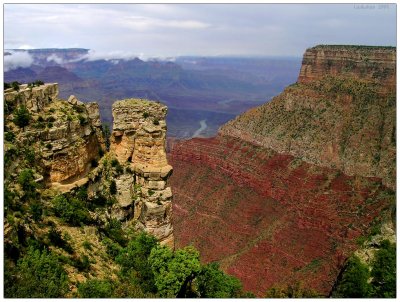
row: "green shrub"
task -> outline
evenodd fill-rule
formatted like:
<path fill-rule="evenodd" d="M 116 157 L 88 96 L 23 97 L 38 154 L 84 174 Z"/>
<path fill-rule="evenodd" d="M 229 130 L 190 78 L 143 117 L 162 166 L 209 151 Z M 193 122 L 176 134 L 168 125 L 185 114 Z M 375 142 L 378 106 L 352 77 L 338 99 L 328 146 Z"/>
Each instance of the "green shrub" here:
<path fill-rule="evenodd" d="M 34 221 L 40 221 L 42 219 L 43 209 L 42 204 L 39 202 L 34 202 L 30 204 L 30 212 Z"/>
<path fill-rule="evenodd" d="M 396 248 L 395 244 L 390 243 L 388 240 L 384 240 L 381 244 L 380 249 L 376 252 L 372 267 L 371 275 L 373 279 L 371 283 L 372 287 L 373 287 L 371 296 L 378 298 L 396 298 Z"/>
<path fill-rule="evenodd" d="M 123 168 L 118 162 L 118 165 L 116 167 L 116 171 L 117 175 L 121 175 L 123 172 Z"/>
<path fill-rule="evenodd" d="M 116 258 L 116 262 L 121 265 L 121 274 L 126 275 L 132 270 L 136 271 L 138 275 L 137 277 L 137 281 L 143 289 L 145 291 L 152 292 L 156 292 L 156 288 L 154 282 L 154 275 L 149 262 L 148 263 L 148 259 L 151 253 L 152 249 L 158 246 L 158 242 L 156 238 L 143 232 L 142 232 L 129 242 L 126 248 L 122 249 L 118 256 Z"/>
<path fill-rule="evenodd" d="M 68 198 L 63 195 L 59 195 L 54 198 L 53 202 L 55 213 L 60 218 L 65 222 L 69 224 L 74 226 L 78 226 L 82 224 L 88 224 L 92 222 L 92 220 L 84 202 L 76 198 Z"/>
<path fill-rule="evenodd" d="M 79 113 L 78 118 L 81 126 L 82 125 L 86 125 L 88 122 L 86 118 L 87 117 L 85 117 L 80 114 Z"/>
<path fill-rule="evenodd" d="M 28 148 L 26 148 L 24 154 L 25 152 L 25 159 L 28 163 L 33 164 L 35 161 L 35 153 L 34 149 Z"/>
<path fill-rule="evenodd" d="M 113 167 L 117 167 L 115 166 L 119 165 L 119 163 L 118 159 L 114 158 L 111 160 L 111 166 Z"/>
<path fill-rule="evenodd" d="M 190 246 L 175 251 L 175 254 L 172 250 L 165 246 L 157 246 L 152 249 L 148 261 L 154 275 L 154 283 L 162 297 L 186 297 L 190 291 L 190 285 L 196 275 L 200 272 L 201 266 L 199 257 L 199 253 L 194 247 Z"/>
<path fill-rule="evenodd" d="M 14 113 L 14 117 L 13 121 L 18 127 L 23 128 L 29 125 L 31 117 L 30 113 L 26 107 L 24 106 L 20 106 Z"/>
<path fill-rule="evenodd" d="M 143 118 L 145 118 L 149 117 L 149 113 L 148 112 L 144 112 L 143 114 Z"/>
<path fill-rule="evenodd" d="M 111 134 L 110 129 L 108 125 L 103 125 L 102 130 L 105 140 L 106 150 L 109 151 L 110 145 L 110 136 Z"/>
<path fill-rule="evenodd" d="M 242 290 L 242 286 L 240 281 L 236 278 L 228 275 L 221 271 L 217 263 L 211 263 L 203 266 L 196 280 L 198 287 L 199 293 L 202 298 L 227 298 L 240 297 Z"/>
<path fill-rule="evenodd" d="M 126 244 L 127 240 L 125 235 L 122 229 L 122 224 L 119 220 L 115 219 L 111 219 L 105 226 L 103 230 L 107 237 L 119 243 L 119 244 L 123 246 Z"/>
<path fill-rule="evenodd" d="M 40 250 L 30 247 L 26 255 L 18 261 L 13 279 L 6 282 L 11 285 L 5 288 L 5 297 L 10 298 L 56 298 L 63 297 L 68 290 L 68 278 L 64 269 L 56 256 L 52 253 L 45 250 Z"/>
<path fill-rule="evenodd" d="M 122 249 L 122 247 L 117 243 L 108 238 L 105 238 L 102 240 L 102 244 L 106 247 L 106 251 L 109 256 L 113 259 L 115 259 L 120 253 Z"/>
<path fill-rule="evenodd" d="M 22 84 L 16 81 L 15 81 L 11 83 L 12 88 L 16 91 L 19 91 L 20 90 L 19 85 L 20 85 Z"/>
<path fill-rule="evenodd" d="M 154 119 L 153 122 L 154 125 L 159 125 L 160 124 L 158 119 Z"/>
<path fill-rule="evenodd" d="M 33 171 L 30 169 L 24 169 L 20 174 L 18 177 L 18 182 L 24 192 L 24 197 L 26 198 L 30 198 L 35 196 L 36 194 L 36 184 L 34 181 Z"/>
<path fill-rule="evenodd" d="M 93 250 L 92 245 L 89 241 L 84 241 L 82 244 L 82 246 L 87 250 L 93 251 L 91 250 Z"/>
<path fill-rule="evenodd" d="M 115 180 L 112 180 L 110 184 L 110 193 L 111 195 L 115 195 L 117 192 L 117 188 Z"/>
<path fill-rule="evenodd" d="M 82 258 L 74 258 L 73 261 L 72 265 L 78 269 L 80 271 L 88 271 L 90 267 L 90 261 L 87 255 L 83 255 Z"/>
<path fill-rule="evenodd" d="M 345 266 L 344 270 L 340 277 L 338 282 L 334 289 L 332 296 L 335 298 L 357 298 L 368 297 L 371 289 L 369 282 L 368 284 L 369 275 L 369 271 L 367 266 L 361 262 L 359 258 L 353 255 L 347 262 Z"/>
<path fill-rule="evenodd" d="M 6 141 L 13 142 L 15 138 L 15 134 L 12 132 L 5 132 L 4 134 L 4 138 Z"/>
<path fill-rule="evenodd" d="M 113 293 L 113 282 L 106 280 L 102 280 L 92 279 L 83 283 L 79 283 L 77 287 L 78 287 L 78 294 L 80 298 L 108 298 L 112 297 Z"/>
<path fill-rule="evenodd" d="M 51 227 L 47 235 L 48 238 L 51 244 L 57 247 L 59 247 L 63 249 L 67 252 L 69 253 L 73 253 L 73 251 L 72 247 L 67 241 L 65 238 L 63 238 L 60 231 L 53 227 Z"/>
<path fill-rule="evenodd" d="M 76 197 L 80 200 L 84 202 L 86 202 L 88 198 L 88 194 L 87 189 L 85 186 L 81 186 L 81 188 L 80 186 L 76 193 Z"/>

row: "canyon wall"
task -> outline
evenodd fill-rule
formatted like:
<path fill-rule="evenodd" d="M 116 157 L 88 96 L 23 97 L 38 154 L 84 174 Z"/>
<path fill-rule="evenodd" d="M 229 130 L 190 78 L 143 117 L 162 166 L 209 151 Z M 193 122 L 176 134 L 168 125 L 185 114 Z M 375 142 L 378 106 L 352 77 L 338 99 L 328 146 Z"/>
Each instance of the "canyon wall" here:
<path fill-rule="evenodd" d="M 177 248 L 192 243 L 199 249 L 205 262 L 218 261 L 224 270 L 240 278 L 246 288 L 261 297 L 273 286 L 294 286 L 299 283 L 325 296 L 329 294 L 336 279 L 346 260 L 358 247 L 363 238 L 369 235 L 373 228 L 377 229 L 395 212 L 395 167 L 396 151 L 395 106 L 395 48 L 369 47 L 317 46 L 306 51 L 298 82 L 290 86 L 268 103 L 250 110 L 221 127 L 217 137 L 209 139 L 195 139 L 171 143 L 170 161 L 175 169 L 170 181 L 174 194 L 174 229 Z"/>
<path fill-rule="evenodd" d="M 262 298 L 268 289 L 274 286 L 292 286 L 299 282 L 323 295 L 328 295 L 345 261 L 358 246 L 357 242 L 361 236 L 366 236 L 374 225 L 379 225 L 382 212 L 391 211 L 394 202 L 393 195 L 378 179 L 346 175 L 340 171 L 307 163 L 289 154 L 281 154 L 271 149 L 255 145 L 240 139 L 224 136 L 208 139 L 195 139 L 175 144 L 169 159 L 174 168 L 171 184 L 174 194 L 173 214 L 176 243 L 177 248 L 192 244 L 199 249 L 203 262 L 218 261 L 226 272 L 236 276 L 242 281 L 245 289 Z"/>
<path fill-rule="evenodd" d="M 307 49 L 304 55 L 300 72 L 298 79 L 298 83 L 308 83 L 312 81 L 319 80 L 328 75 L 345 77 L 350 78 L 355 78 L 369 82 L 379 82 L 379 84 L 390 89 L 395 89 L 396 83 L 396 47 L 362 46 L 330 45 L 320 45 Z"/>
<path fill-rule="evenodd" d="M 111 152 L 121 164 L 128 165 L 133 172 L 133 177 L 127 177 L 119 180 L 117 185 L 122 193 L 124 188 L 137 187 L 137 193 L 138 197 L 134 204 L 134 220 L 139 222 L 141 228 L 154 235 L 163 244 L 174 247 L 171 206 L 172 194 L 171 188 L 167 184 L 167 180 L 172 172 L 172 167 L 168 164 L 165 150 L 166 138 L 166 125 L 165 118 L 167 111 L 167 107 L 159 103 L 138 99 L 129 99 L 115 102 L 112 108 L 114 121 L 110 148 Z M 120 203 L 129 202 L 129 199 L 123 198 Z"/>
<path fill-rule="evenodd" d="M 239 138 L 281 152 L 286 152 L 312 163 L 342 170 L 347 174 L 382 178 L 387 187 L 395 188 L 395 161 L 396 157 L 395 138 L 396 93 L 395 86 L 395 48 L 361 47 L 317 46 L 306 51 L 298 82 L 288 87 L 281 94 L 262 106 L 250 110 L 221 127 L 220 134 Z"/>

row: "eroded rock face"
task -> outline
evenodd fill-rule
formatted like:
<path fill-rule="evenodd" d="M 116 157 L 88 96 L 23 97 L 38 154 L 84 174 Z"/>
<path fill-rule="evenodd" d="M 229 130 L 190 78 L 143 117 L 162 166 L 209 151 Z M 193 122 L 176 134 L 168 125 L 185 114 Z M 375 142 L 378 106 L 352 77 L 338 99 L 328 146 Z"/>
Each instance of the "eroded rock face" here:
<path fill-rule="evenodd" d="M 82 177 L 91 169 L 91 164 L 99 158 L 99 149 L 104 149 L 104 139 L 100 122 L 98 105 L 94 103 L 84 104 L 71 95 L 70 102 L 57 99 L 58 93 L 58 84 L 45 84 L 38 87 L 30 88 L 25 84 L 20 86 L 20 91 L 10 89 L 5 92 L 4 96 L 11 114 L 7 117 L 11 123 L 13 119 L 13 111 L 20 106 L 24 106 L 29 110 L 31 117 L 29 125 L 20 131 L 18 140 L 23 146 L 27 142 L 35 145 L 35 150 L 38 155 L 36 159 L 41 161 L 45 181 L 51 183 L 63 183 L 72 182 Z"/>
<path fill-rule="evenodd" d="M 395 69 L 395 48 L 363 47 L 317 46 L 306 51 L 298 82 L 286 88 L 281 94 L 262 106 L 250 110 L 221 127 L 220 134 L 239 138 L 277 151 L 289 153 L 311 163 L 341 170 L 347 174 L 381 178 L 386 185 L 394 190 L 396 178 L 395 169 L 396 147 L 395 136 L 396 106 Z"/>
<path fill-rule="evenodd" d="M 338 75 L 365 80 L 370 82 L 379 81 L 380 85 L 388 87 L 392 89 L 396 86 L 396 76 L 395 72 L 396 66 L 396 47 L 387 47 L 371 46 L 373 47 L 361 46 L 327 45 L 320 45 L 315 47 L 307 49 L 303 57 L 303 61 L 298 80 L 299 83 L 306 83 L 320 79 L 328 75 L 336 76 Z"/>
<path fill-rule="evenodd" d="M 267 289 L 301 282 L 323 295 L 328 295 L 346 259 L 358 248 L 357 239 L 368 234 L 376 221 L 381 221 L 383 212 L 388 210 L 395 202 L 394 194 L 377 179 L 346 175 L 341 171 L 307 163 L 288 154 L 281 154 L 269 148 L 261 147 L 240 139 L 220 135 L 214 138 L 203 139 L 199 138 L 176 142 L 168 158 L 175 169 L 170 181 L 174 194 L 173 213 L 175 238 L 177 249 L 192 243 L 199 251 L 204 262 L 218 261 L 225 271 L 239 278 L 243 283 L 245 289 L 263 298 Z"/>
<path fill-rule="evenodd" d="M 14 103 L 15 106 L 19 106 L 23 105 L 29 110 L 33 112 L 38 112 L 42 110 L 46 106 L 53 101 L 57 100 L 58 94 L 59 92 L 57 83 L 47 83 L 38 87 L 28 88 L 27 84 L 20 85 L 20 90 L 16 92 L 13 88 L 7 89 L 4 93 L 4 101 Z"/>
<path fill-rule="evenodd" d="M 128 193 L 130 192 L 121 193 L 117 198 L 119 204 L 126 207 L 130 195 L 134 208 L 134 219 L 138 221 L 139 227 L 156 236 L 162 244 L 174 246 L 173 231 L 171 217 L 171 206 L 172 194 L 171 189 L 167 184 L 167 180 L 172 171 L 172 167 L 168 165 L 165 148 L 166 130 L 165 118 L 167 111 L 167 107 L 159 103 L 138 99 L 129 99 L 115 102 L 112 108 L 114 121 L 110 150 L 122 165 L 128 164 L 133 172 L 132 176 L 117 180 L 119 191 L 131 191 L 133 185 L 138 192 Z M 133 194 L 137 194 L 137 199 L 134 201 Z"/>
<path fill-rule="evenodd" d="M 321 46 L 306 51 L 298 82 L 286 88 L 284 92 L 266 104 L 250 110 L 222 126 L 217 137 L 173 142 L 169 159 L 174 168 L 171 184 L 174 194 L 174 229 L 177 248 L 191 243 L 200 250 L 203 262 L 218 261 L 223 269 L 241 279 L 245 289 L 262 297 L 270 287 L 301 283 L 324 295 L 328 295 L 346 259 L 359 248 L 357 239 L 370 233 L 376 221 L 384 222 L 387 214 L 395 208 L 395 194 L 389 187 L 395 189 L 396 171 L 396 132 L 395 49 L 353 47 L 354 53 L 349 48 Z"/>

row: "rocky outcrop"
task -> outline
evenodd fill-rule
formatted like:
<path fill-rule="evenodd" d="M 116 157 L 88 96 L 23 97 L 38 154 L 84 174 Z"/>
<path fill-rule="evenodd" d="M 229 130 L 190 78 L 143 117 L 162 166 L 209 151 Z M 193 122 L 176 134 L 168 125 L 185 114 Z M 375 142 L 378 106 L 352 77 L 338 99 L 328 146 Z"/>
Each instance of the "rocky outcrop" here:
<path fill-rule="evenodd" d="M 49 104 L 53 101 L 57 100 L 58 94 L 58 83 L 47 83 L 38 87 L 30 87 L 26 84 L 20 85 L 19 91 L 16 91 L 12 88 L 6 89 L 4 92 L 4 100 L 6 104 L 12 104 L 14 107 L 19 106 L 24 106 L 29 110 L 33 112 L 37 112 L 41 111 Z"/>
<path fill-rule="evenodd" d="M 364 80 L 370 82 L 379 82 L 381 85 L 390 89 L 394 89 L 396 84 L 396 47 L 366 46 L 336 45 L 320 45 L 307 49 L 305 52 L 298 80 L 299 83 L 306 83 L 321 79 L 328 75 L 335 76 L 344 76 L 350 78 L 356 78 L 360 80 Z"/>
<path fill-rule="evenodd" d="M 114 121 L 110 150 L 121 165 L 128 166 L 134 175 L 121 177 L 115 181 L 119 192 L 117 199 L 121 207 L 126 207 L 129 202 L 134 204 L 134 221 L 138 220 L 139 227 L 156 236 L 162 243 L 170 246 L 174 246 L 173 231 L 171 217 L 171 205 L 172 195 L 171 188 L 167 186 L 167 180 L 172 171 L 172 167 L 168 165 L 165 148 L 166 138 L 166 127 L 165 118 L 167 111 L 167 107 L 159 103 L 138 99 L 130 99 L 115 102 L 112 108 Z M 137 188 L 132 191 L 132 187 Z"/>
<path fill-rule="evenodd" d="M 306 51 L 298 82 L 290 86 L 281 94 L 262 106 L 250 110 L 221 127 L 220 134 L 239 138 L 281 152 L 286 152 L 315 164 L 342 170 L 347 174 L 381 178 L 388 187 L 395 188 L 395 160 L 396 156 L 395 139 L 396 134 L 395 125 L 396 101 L 395 90 L 395 48 L 367 47 L 317 46 Z"/>
<path fill-rule="evenodd" d="M 58 89 L 58 84 L 47 84 L 30 88 L 26 84 L 20 86 L 20 91 L 9 89 L 4 95 L 10 113 L 7 117 L 9 127 L 13 127 L 15 133 L 19 133 L 17 141 L 23 146 L 33 145 L 41 163 L 43 179 L 50 184 L 59 183 L 64 184 L 73 182 L 82 177 L 88 172 L 99 158 L 99 150 L 105 148 L 101 125 L 99 118 L 99 111 L 98 106 L 91 103 L 87 105 L 77 100 L 69 102 L 57 99 Z M 14 111 L 21 106 L 25 106 L 31 114 L 29 125 L 19 132 L 13 123 Z"/>

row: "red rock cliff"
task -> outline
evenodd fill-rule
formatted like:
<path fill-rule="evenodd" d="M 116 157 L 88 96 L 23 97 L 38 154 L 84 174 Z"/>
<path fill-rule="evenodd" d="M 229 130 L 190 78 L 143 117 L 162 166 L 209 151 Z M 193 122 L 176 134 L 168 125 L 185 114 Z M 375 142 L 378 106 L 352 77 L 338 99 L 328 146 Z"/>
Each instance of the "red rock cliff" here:
<path fill-rule="evenodd" d="M 174 194 L 173 212 L 175 243 L 178 248 L 192 243 L 200 250 L 203 262 L 219 261 L 224 270 L 240 278 L 246 290 L 253 292 L 262 298 L 269 287 L 291 285 L 300 282 L 323 295 L 328 295 L 345 260 L 357 248 L 356 239 L 367 234 L 372 226 L 379 220 L 381 212 L 388 209 L 393 200 L 387 196 L 388 191 L 378 179 L 347 176 L 338 170 L 320 167 L 305 162 L 288 154 L 284 154 L 237 139 L 221 136 L 210 139 L 195 139 L 175 144 L 169 159 L 174 168 L 171 184 Z"/>
<path fill-rule="evenodd" d="M 262 297 L 267 289 L 277 285 L 291 285 L 300 282 L 324 295 L 328 295 L 347 257 L 357 249 L 357 239 L 364 236 L 395 207 L 394 192 L 396 175 L 395 162 L 396 153 L 395 140 L 395 50 L 386 48 L 319 46 L 306 51 L 298 83 L 290 86 L 270 102 L 250 110 L 224 125 L 216 138 L 173 142 L 169 161 L 175 168 L 170 182 L 175 195 L 173 209 L 175 237 L 177 248 L 192 243 L 199 249 L 204 261 L 219 261 L 223 269 L 241 279 L 245 288 Z"/>

